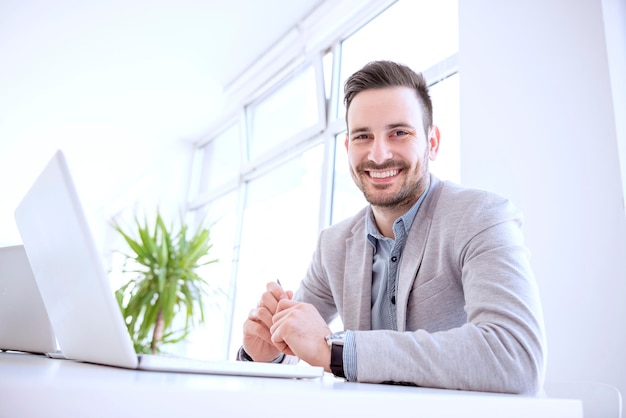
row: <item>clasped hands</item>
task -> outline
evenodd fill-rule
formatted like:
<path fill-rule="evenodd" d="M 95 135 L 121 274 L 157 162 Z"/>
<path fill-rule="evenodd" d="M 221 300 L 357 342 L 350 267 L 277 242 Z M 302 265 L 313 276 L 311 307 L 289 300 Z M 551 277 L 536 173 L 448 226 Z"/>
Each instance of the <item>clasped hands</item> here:
<path fill-rule="evenodd" d="M 324 367 L 326 371 L 330 371 L 329 367 L 330 359 L 330 351 L 324 337 L 331 333 L 330 329 L 315 307 L 311 304 L 293 301 L 293 291 L 286 291 L 278 284 L 274 282 L 269 282 L 256 308 L 251 310 L 244 324 L 244 331 L 243 346 L 246 353 L 256 361 L 271 362 L 282 353 L 295 356 L 311 365 Z"/>

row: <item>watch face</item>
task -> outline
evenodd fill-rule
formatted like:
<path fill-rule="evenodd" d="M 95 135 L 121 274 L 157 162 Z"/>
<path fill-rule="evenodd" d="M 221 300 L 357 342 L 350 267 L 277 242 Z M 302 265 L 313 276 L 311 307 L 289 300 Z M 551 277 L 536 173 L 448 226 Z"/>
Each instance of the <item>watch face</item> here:
<path fill-rule="evenodd" d="M 331 334 L 329 338 L 333 345 L 334 344 L 339 345 L 343 345 L 344 341 L 345 341 L 346 331 L 343 331 Z"/>

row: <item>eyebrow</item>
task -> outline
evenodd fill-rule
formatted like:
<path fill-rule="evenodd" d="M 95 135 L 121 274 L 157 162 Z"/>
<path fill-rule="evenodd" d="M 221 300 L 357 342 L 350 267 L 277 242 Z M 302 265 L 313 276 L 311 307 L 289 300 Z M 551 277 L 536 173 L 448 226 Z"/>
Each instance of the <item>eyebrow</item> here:
<path fill-rule="evenodd" d="M 385 129 L 389 130 L 401 127 L 408 128 L 413 130 L 417 129 L 412 125 L 408 123 L 404 122 L 394 122 L 396 123 L 392 123 L 385 126 Z M 350 134 L 369 132 L 372 130 L 370 127 L 366 126 L 362 127 L 360 127 L 353 130 L 349 131 Z"/>

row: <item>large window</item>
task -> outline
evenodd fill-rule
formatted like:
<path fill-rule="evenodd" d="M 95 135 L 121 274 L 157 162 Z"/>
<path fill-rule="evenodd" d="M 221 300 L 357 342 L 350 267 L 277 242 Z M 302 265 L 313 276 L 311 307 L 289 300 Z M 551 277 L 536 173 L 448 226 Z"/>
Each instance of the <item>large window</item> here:
<path fill-rule="evenodd" d="M 458 9 L 456 0 L 401 0 L 394 4 L 351 36 L 342 42 L 341 65 L 341 83 L 370 60 L 392 60 L 405 64 L 418 71 L 425 71 L 458 52 Z M 343 117 L 345 110 L 342 106 L 338 108 L 339 116 Z"/>
<path fill-rule="evenodd" d="M 242 237 L 239 258 L 233 323 L 236 329 L 233 333 L 231 347 L 233 353 L 241 343 L 241 327 L 249 310 L 257 304 L 259 296 L 265 289 L 266 282 L 279 280 L 286 289 L 294 289 L 299 285 L 299 280 L 305 273 L 313 251 L 318 229 L 317 218 L 319 211 L 319 202 L 323 156 L 323 147 L 318 145 L 248 183 L 247 196 L 242 222 Z"/>
<path fill-rule="evenodd" d="M 202 217 L 208 216 L 215 222 L 213 232 L 221 263 L 210 273 L 221 277 L 218 281 L 225 291 L 222 303 L 216 305 L 225 312 L 210 325 L 212 347 L 220 347 L 222 356 L 232 358 L 241 343 L 242 325 L 250 309 L 255 307 L 266 283 L 279 278 L 284 287 L 295 290 L 308 267 L 320 229 L 346 218 L 365 206 L 366 202 L 350 177 L 344 143 L 345 127 L 341 88 L 344 81 L 350 74 L 371 60 L 386 59 L 398 61 L 424 72 L 429 82 L 434 106 L 434 122 L 440 126 L 442 138 L 439 158 L 430 167 L 441 178 L 460 182 L 459 131 L 459 83 L 455 60 L 458 47 L 457 0 L 420 1 L 416 0 L 399 0 L 378 14 L 366 16 L 363 11 L 354 10 L 360 21 L 344 16 L 340 31 L 324 45 L 294 49 L 293 65 L 286 71 L 282 66 L 267 80 L 258 80 L 259 93 L 240 99 L 241 111 L 228 118 L 219 134 L 198 145 L 190 207 Z"/>
<path fill-rule="evenodd" d="M 237 234 L 233 232 L 238 230 L 240 200 L 241 192 L 235 189 L 213 200 L 199 211 L 202 217 L 210 222 L 211 240 L 213 246 L 211 250 L 212 256 L 218 259 L 217 263 L 207 265 L 199 273 L 207 280 L 214 292 L 207 308 L 205 325 L 192 334 L 185 355 L 191 357 L 213 359 L 221 359 L 228 350 L 229 334 L 232 324 L 232 314 L 233 308 L 236 266 L 237 264 L 239 240 Z"/>
<path fill-rule="evenodd" d="M 215 137 L 200 149 L 198 151 L 201 161 L 201 165 L 197 179 L 197 190 L 200 194 L 204 194 L 214 192 L 230 182 L 237 181 L 240 173 L 242 158 L 242 149 L 240 135 L 240 125 L 235 123 L 229 126 L 220 134 Z"/>
<path fill-rule="evenodd" d="M 319 100 L 318 85 L 314 65 L 308 65 L 303 70 L 299 71 L 283 85 L 273 91 L 270 95 L 248 107 L 249 159 L 253 161 L 264 154 L 282 144 L 288 145 L 290 141 L 299 134 L 322 126 Z"/>

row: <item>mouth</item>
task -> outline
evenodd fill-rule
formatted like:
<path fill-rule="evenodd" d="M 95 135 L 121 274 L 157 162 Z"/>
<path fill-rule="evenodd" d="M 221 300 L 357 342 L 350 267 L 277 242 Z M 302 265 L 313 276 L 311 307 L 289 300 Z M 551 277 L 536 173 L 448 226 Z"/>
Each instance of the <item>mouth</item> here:
<path fill-rule="evenodd" d="M 391 169 L 387 170 L 366 170 L 370 177 L 376 179 L 385 179 L 396 176 L 401 171 L 398 169 Z"/>

